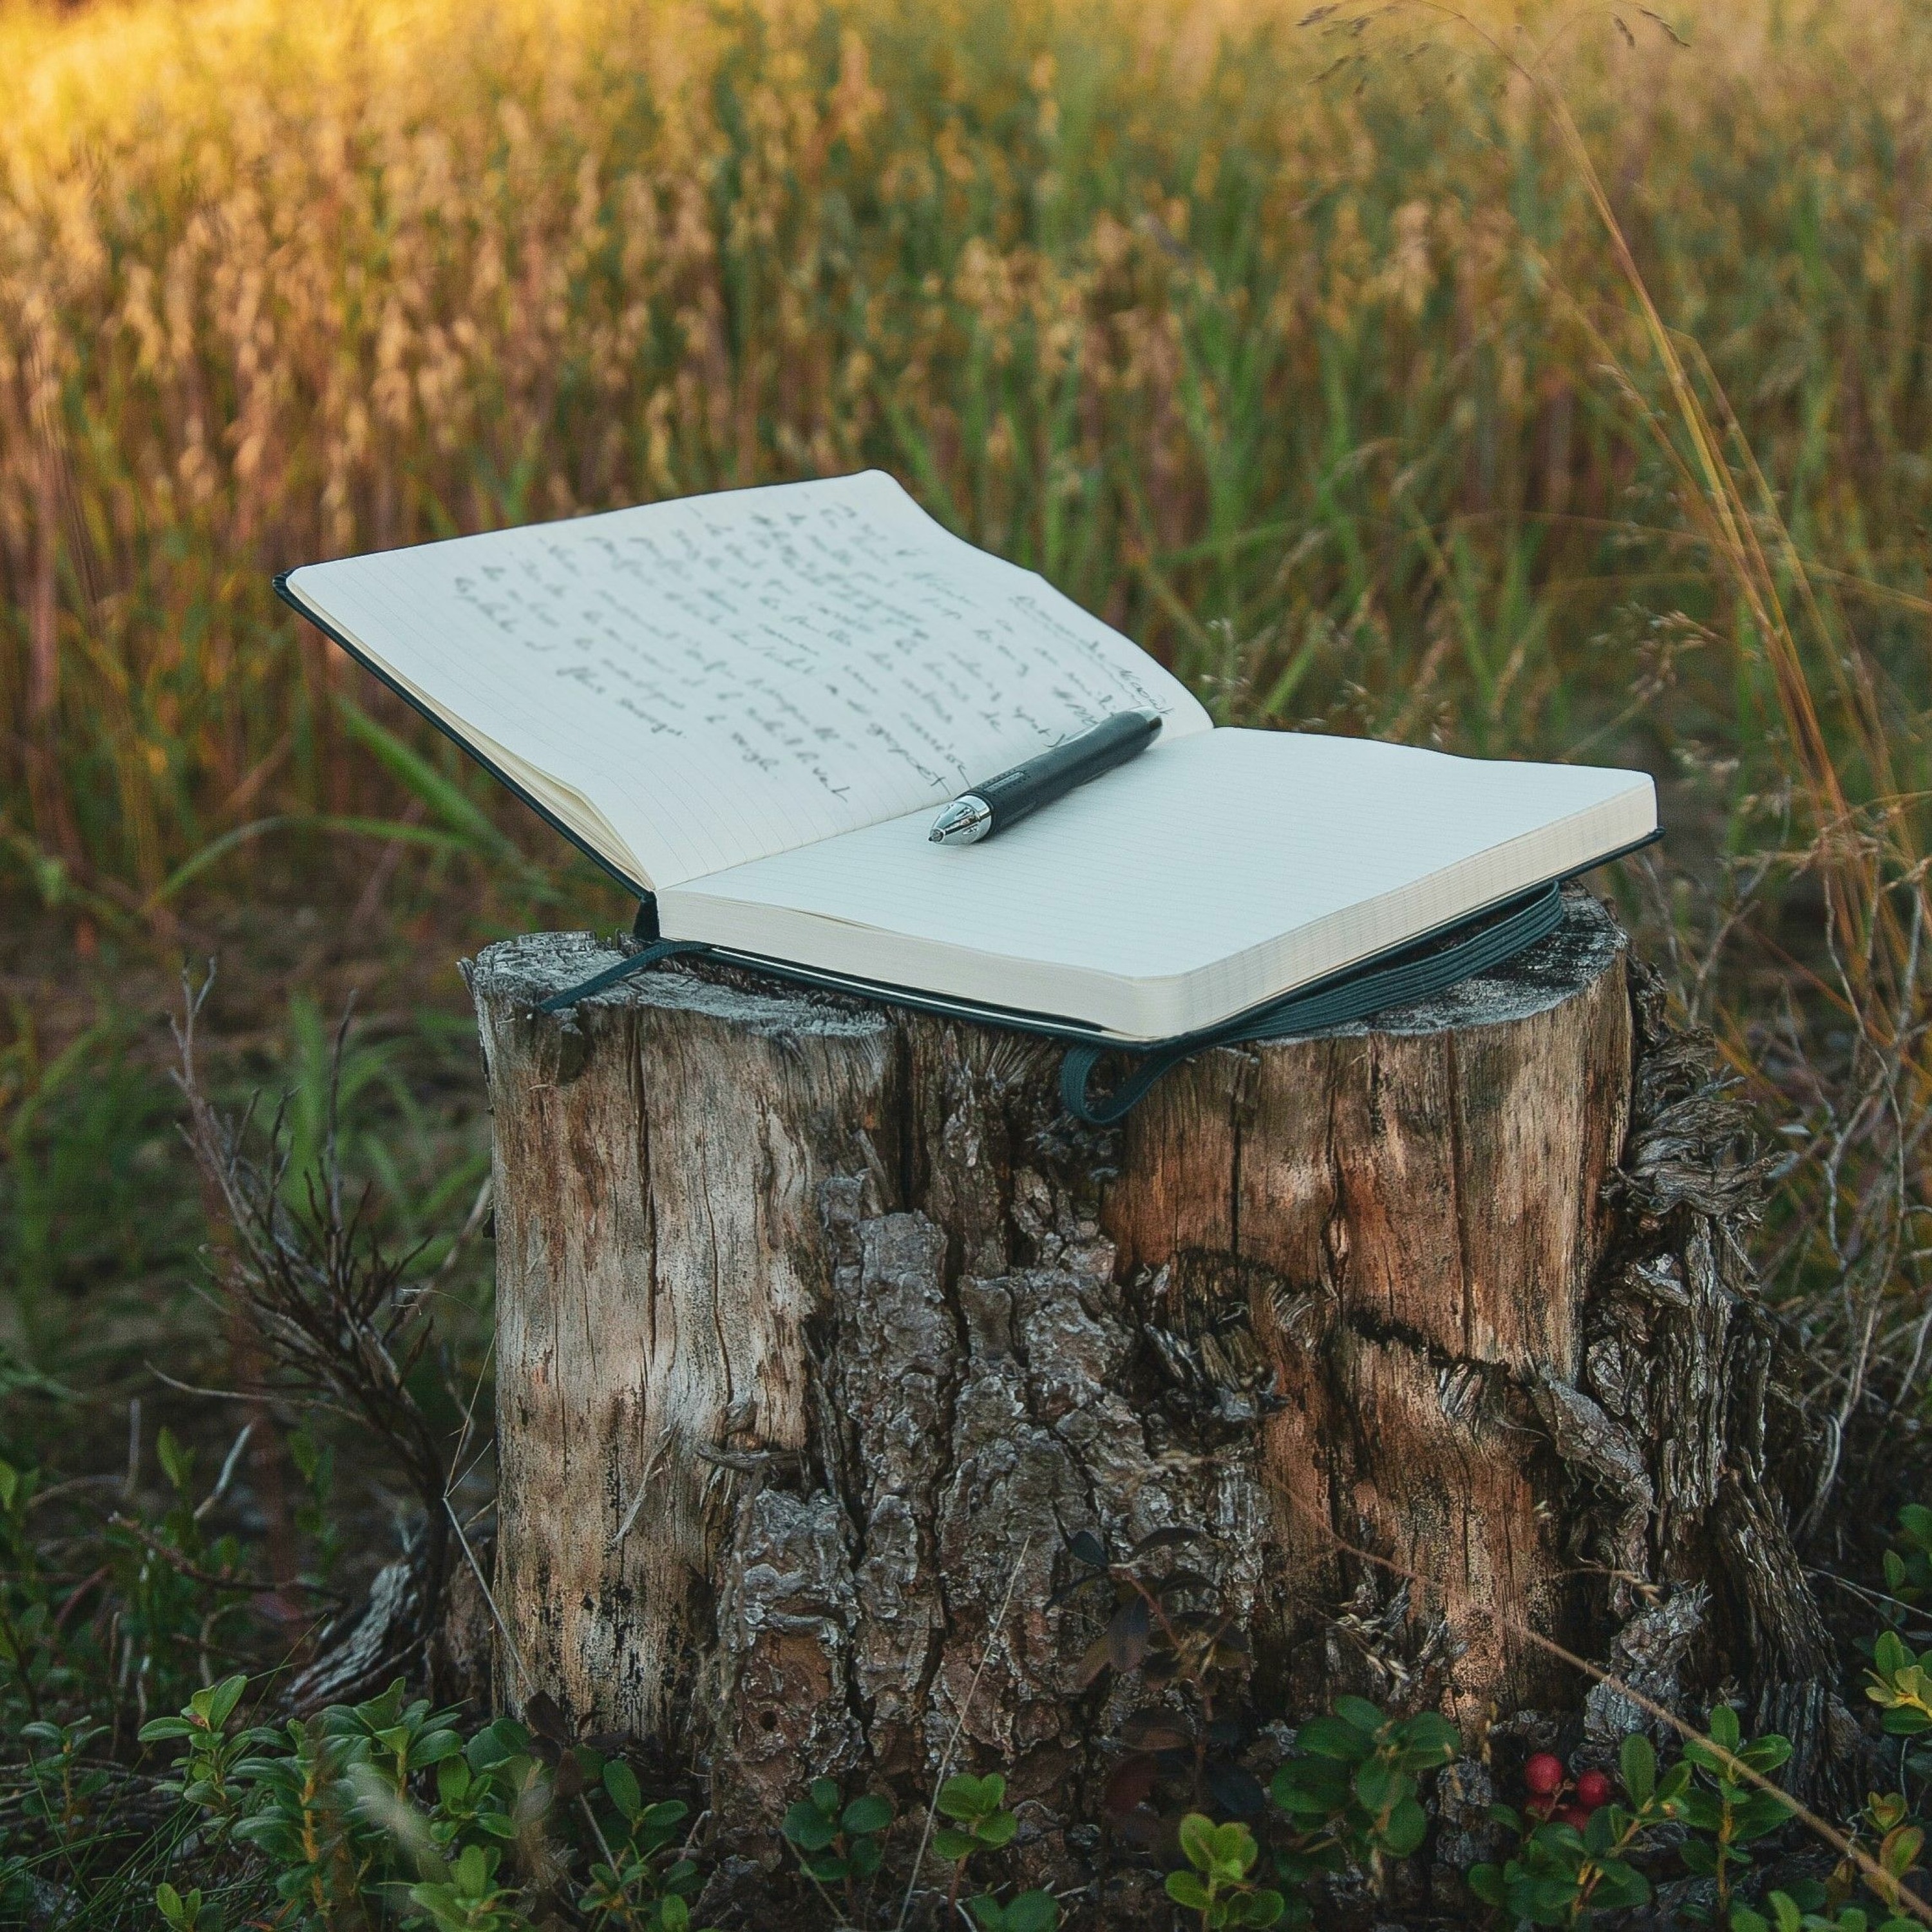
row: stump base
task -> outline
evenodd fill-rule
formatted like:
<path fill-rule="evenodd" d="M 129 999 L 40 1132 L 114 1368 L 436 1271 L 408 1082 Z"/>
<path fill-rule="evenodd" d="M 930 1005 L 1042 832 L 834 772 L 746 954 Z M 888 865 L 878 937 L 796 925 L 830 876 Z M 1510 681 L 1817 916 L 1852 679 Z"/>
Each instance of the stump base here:
<path fill-rule="evenodd" d="M 1425 1005 L 1312 1038 L 1208 1053 L 1169 1076 L 1118 1130 L 1082 1129 L 1058 1109 L 1051 1042 L 783 988 L 712 964 L 658 969 L 554 1019 L 535 1003 L 618 956 L 582 936 L 538 936 L 490 948 L 472 971 L 496 1114 L 500 1501 L 494 1594 L 508 1630 L 496 1676 L 513 1707 L 540 1688 L 591 1726 L 640 1736 L 707 1774 L 722 1847 L 752 1869 L 777 1863 L 776 1822 L 814 1774 L 886 1787 L 921 1808 L 942 1769 L 1002 1770 L 1022 1823 L 1018 1870 L 1060 1890 L 1096 1884 L 1165 1808 L 1242 1790 L 1293 1723 L 1344 1690 L 1464 1719 L 1581 1704 L 1586 1688 L 1522 1632 L 1614 1660 L 1651 1695 L 1728 1675 L 1787 1701 L 1825 1673 L 1825 1647 L 1762 1451 L 1770 1342 L 1732 1227 L 1748 1201 L 1696 1051 L 1666 1030 L 1607 912 L 1573 890 L 1561 929 L 1511 963 Z M 1642 1713 L 1604 1693 L 1588 1713 L 1606 1750 Z M 1110 1893 L 1108 1924 L 1136 1922 Z"/>

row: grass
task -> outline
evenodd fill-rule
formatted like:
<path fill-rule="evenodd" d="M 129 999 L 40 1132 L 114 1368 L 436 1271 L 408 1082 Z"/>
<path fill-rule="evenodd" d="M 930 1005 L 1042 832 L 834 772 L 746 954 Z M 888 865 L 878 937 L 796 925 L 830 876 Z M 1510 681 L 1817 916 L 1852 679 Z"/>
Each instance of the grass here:
<path fill-rule="evenodd" d="M 1426 4 L 1279 10 L 1059 0 L 1018 19 L 988 0 L 638 7 L 131 2 L 69 14 L 14 9 L 0 25 L 0 56 L 26 80 L 0 140 L 0 838 L 16 892 L 119 950 L 176 951 L 220 911 L 371 868 L 447 951 L 475 933 L 616 910 L 584 871 L 272 600 L 270 573 L 296 560 L 668 494 L 879 463 L 958 529 L 1044 572 L 1177 668 L 1229 722 L 1374 732 L 1474 752 L 1636 760 L 1664 780 L 1676 875 L 1645 914 L 1688 958 L 1741 1068 L 1823 1057 L 1848 1094 L 1918 1066 L 1912 880 L 1926 851 L 1932 420 L 1925 200 L 1932 21 L 1903 0 L 1750 1 L 1679 16 Z M 1791 1202 L 1792 1282 L 1842 1275 L 1816 1186 Z M 1854 1013 L 1873 1065 L 1829 1040 Z M 1895 1202 L 1883 1244 L 1915 1268 Z M 1756 880 L 1756 906 L 1731 925 L 1736 880 Z M 360 893 L 332 916 L 380 924 Z M 1814 1118 L 1829 1140 L 1858 1111 Z"/>
<path fill-rule="evenodd" d="M 188 886 L 244 890 L 264 848 L 329 814 L 392 818 L 404 795 L 374 770 L 340 706 L 386 710 L 269 598 L 268 573 L 294 560 L 667 494 L 879 462 L 958 528 L 1043 571 L 1187 673 L 1231 718 L 1391 730 L 1479 752 L 1635 749 L 1709 794 L 1728 846 L 1756 836 L 1747 808 L 1784 776 L 1776 658 L 1644 417 L 1673 404 L 1587 188 L 1532 90 L 1452 24 L 1293 21 L 1263 4 L 1126 9 L 1081 0 L 1011 17 L 993 5 L 463 8 L 426 5 L 110 7 L 68 19 L 14 12 L 2 32 L 27 100 L 0 140 L 0 516 L 7 609 L 0 695 L 21 724 L 0 762 L 9 847 L 26 877 L 150 917 Z M 1913 91 L 1932 50 L 1918 9 L 1862 0 L 1850 7 L 1714 9 L 1684 50 L 1647 21 L 1634 48 L 1586 14 L 1554 67 L 1640 269 L 1672 322 L 1704 346 L 1802 558 L 1884 672 L 1899 729 L 1917 739 L 1928 494 L 1922 140 Z M 1631 701 L 1647 656 L 1673 675 L 1664 701 Z M 438 765 L 479 806 L 483 786 Z"/>
<path fill-rule="evenodd" d="M 694 490 L 880 464 L 955 529 L 1040 570 L 1178 670 L 1226 722 L 1371 733 L 1476 753 L 1641 763 L 1661 782 L 1670 856 L 1618 880 L 1624 910 L 1693 1016 L 1712 1025 L 1780 1142 L 1781 1195 L 1758 1258 L 1807 1360 L 1812 1420 L 1842 1446 L 1814 1526 L 1827 1558 L 1916 1455 L 1932 1325 L 1923 1239 L 1932 1084 L 1923 934 L 1932 858 L 1932 14 L 1906 0 L 1710 0 L 1666 9 L 1049 0 L 1019 13 L 993 0 L 133 0 L 0 12 L 0 70 L 16 76 L 0 139 L 0 1380 L 13 1402 L 0 1454 L 85 1436 L 94 1475 L 115 1462 L 136 1394 L 218 1466 L 230 1418 L 154 1388 L 151 1359 L 192 1383 L 223 1370 L 234 1346 L 196 1292 L 204 1226 L 156 1021 L 184 952 L 224 961 L 209 1021 L 220 1088 L 284 1092 L 297 1172 L 319 1156 L 329 1036 L 352 988 L 364 1014 L 344 1064 L 347 1158 L 394 1241 L 448 1244 L 476 1206 L 487 1156 L 454 954 L 502 931 L 622 917 L 607 888 L 272 599 L 273 571 L 320 556 Z M 466 1249 L 448 1277 L 465 1376 L 481 1372 L 482 1267 Z M 349 1470 L 362 1519 L 380 1523 L 380 1475 Z"/>

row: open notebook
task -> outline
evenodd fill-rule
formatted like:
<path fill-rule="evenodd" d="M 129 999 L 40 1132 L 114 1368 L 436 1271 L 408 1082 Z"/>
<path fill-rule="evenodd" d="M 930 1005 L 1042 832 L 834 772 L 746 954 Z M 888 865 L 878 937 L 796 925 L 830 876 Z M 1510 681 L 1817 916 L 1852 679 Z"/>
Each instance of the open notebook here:
<path fill-rule="evenodd" d="M 1643 842 L 1656 828 L 1652 781 L 1628 770 L 1477 760 L 1355 739 L 1215 728 L 1197 701 L 1139 648 L 1042 581 L 950 536 L 880 472 L 680 500 L 300 568 L 280 580 L 284 595 L 640 896 L 655 892 L 662 933 L 853 980 L 1036 1016 L 1100 1036 L 1147 1041 L 1199 1031 Z M 934 812 L 971 784 L 1127 708 L 1158 710 L 1164 728 L 1149 752 L 994 838 L 964 848 L 928 842 Z"/>

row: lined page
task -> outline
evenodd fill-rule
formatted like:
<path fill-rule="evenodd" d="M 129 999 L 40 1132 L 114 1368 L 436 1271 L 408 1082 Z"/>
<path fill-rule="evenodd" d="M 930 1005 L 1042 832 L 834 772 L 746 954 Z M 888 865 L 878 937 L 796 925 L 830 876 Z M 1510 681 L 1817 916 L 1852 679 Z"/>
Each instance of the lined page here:
<path fill-rule="evenodd" d="M 926 516 L 890 478 L 873 471 L 851 477 L 724 493 L 310 566 L 292 573 L 289 587 L 310 608 L 631 876 L 661 888 L 927 808 L 1123 709 L 1160 710 L 1169 740 L 1208 728 L 1199 704 L 1139 648 L 1031 574 L 974 549 Z"/>
<path fill-rule="evenodd" d="M 1340 737 L 1226 730 L 1154 747 L 1137 760 L 982 844 L 955 849 L 929 845 L 922 818 L 900 820 L 691 884 L 662 902 L 664 931 L 839 971 L 1017 1008 L 1061 1014 L 1136 1038 L 1162 1037 L 1205 1026 L 1636 842 L 1655 826 L 1654 788 L 1642 772 L 1458 758 L 1424 750 Z"/>

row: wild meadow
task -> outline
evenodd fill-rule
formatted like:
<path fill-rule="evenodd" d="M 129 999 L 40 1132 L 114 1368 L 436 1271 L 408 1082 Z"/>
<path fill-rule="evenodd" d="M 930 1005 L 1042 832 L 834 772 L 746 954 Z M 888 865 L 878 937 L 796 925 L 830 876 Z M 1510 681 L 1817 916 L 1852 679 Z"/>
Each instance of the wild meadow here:
<path fill-rule="evenodd" d="M 1758 1119 L 1775 1190 L 1753 1257 L 1808 1378 L 1796 1398 L 1832 1449 L 1807 1517 L 1809 1558 L 1869 1595 L 1892 1514 L 1927 1492 L 1932 994 L 1924 930 L 1932 861 L 1932 13 L 1910 0 L 1694 0 L 1671 7 L 994 0 L 118 0 L 0 11 L 0 1723 L 51 1726 L 0 1804 L 0 1855 L 37 1909 L 148 1923 L 158 1856 L 103 1832 L 101 1812 L 134 1790 L 168 1832 L 136 1734 L 222 1679 L 299 1653 L 304 1616 L 380 1562 L 407 1485 L 352 1431 L 214 1400 L 249 1345 L 206 1287 L 223 1216 L 179 1138 L 164 1015 L 219 962 L 200 1021 L 202 1076 L 223 1105 L 284 1096 L 292 1176 L 334 1160 L 368 1195 L 370 1223 L 434 1276 L 441 1424 L 488 1400 L 487 1132 L 457 956 L 529 926 L 620 925 L 628 912 L 600 879 L 275 601 L 272 574 L 324 556 L 710 489 L 879 466 L 961 534 L 1040 571 L 1178 670 L 1227 722 L 1374 734 L 1480 754 L 1642 764 L 1659 778 L 1668 842 L 1602 881 L 1689 1021 L 1710 1028 Z M 649 1824 L 619 1775 L 611 1801 L 654 1872 L 676 1834 Z M 479 1791 L 519 1745 L 473 1747 Z"/>

